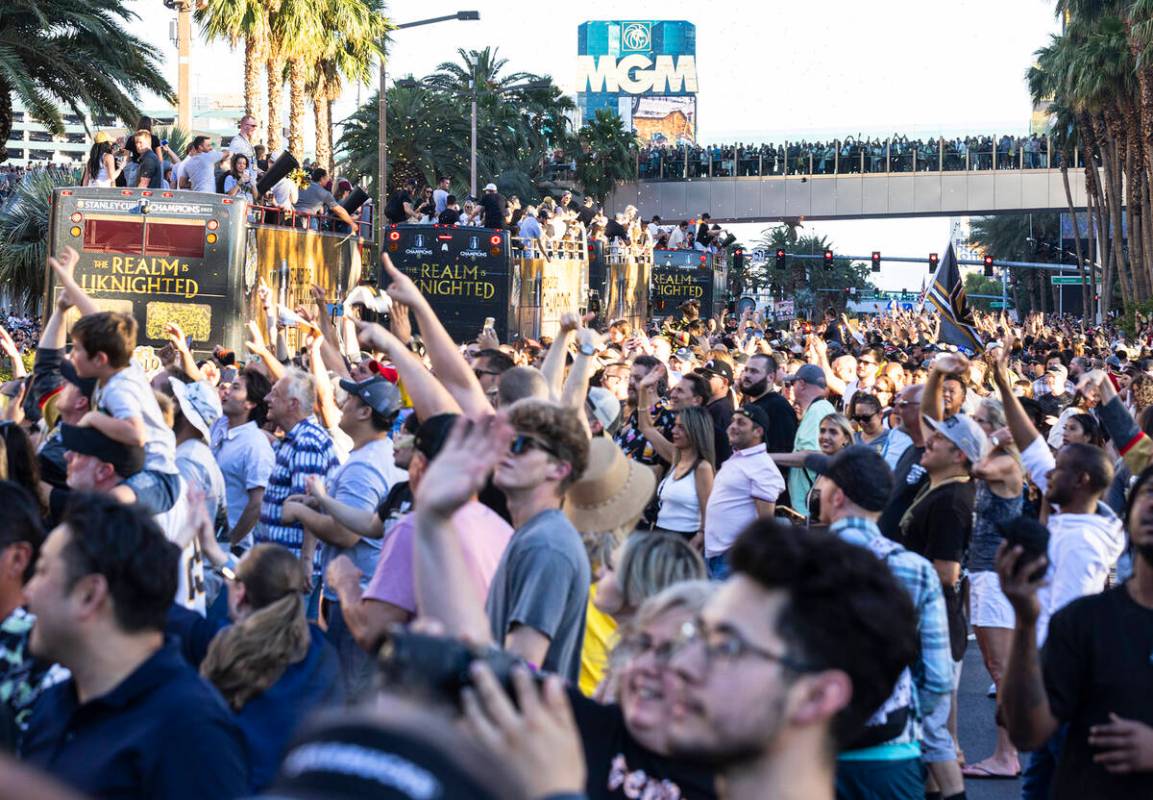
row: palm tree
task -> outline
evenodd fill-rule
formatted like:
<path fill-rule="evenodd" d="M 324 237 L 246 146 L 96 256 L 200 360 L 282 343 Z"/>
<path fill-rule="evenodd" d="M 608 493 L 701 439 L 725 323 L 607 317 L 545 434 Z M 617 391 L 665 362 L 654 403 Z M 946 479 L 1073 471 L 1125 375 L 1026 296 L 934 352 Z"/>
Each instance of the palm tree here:
<path fill-rule="evenodd" d="M 383 14 L 383 3 L 378 0 L 322 0 L 322 29 L 326 35 L 318 52 L 307 88 L 313 103 L 316 133 L 316 161 L 327 169 L 332 170 L 333 152 L 333 122 L 331 116 L 332 104 L 340 97 L 346 79 L 367 82 L 371 76 L 370 64 L 384 55 L 382 45 L 389 25 Z"/>
<path fill-rule="evenodd" d="M 300 158 L 304 150 L 303 130 L 307 96 L 306 90 L 313 59 L 324 36 L 322 6 L 317 0 L 280 0 L 278 7 L 270 15 L 270 65 L 273 59 L 278 63 L 270 66 L 270 106 L 272 102 L 272 73 L 283 74 L 286 66 L 289 85 L 289 130 L 288 151 Z"/>
<path fill-rule="evenodd" d="M 603 201 L 611 190 L 620 182 L 637 177 L 637 140 L 633 133 L 625 129 L 622 120 L 609 110 L 601 109 L 596 112 L 595 117 L 578 131 L 577 138 L 580 150 L 577 160 L 576 178 L 586 193 Z"/>
<path fill-rule="evenodd" d="M 260 79 L 265 63 L 267 45 L 270 34 L 268 4 L 265 0 L 204 0 L 196 6 L 194 17 L 203 27 L 208 40 L 226 40 L 234 50 L 242 39 L 244 43 L 244 91 L 245 113 L 257 119 L 257 132 L 261 129 L 265 111 L 261 106 L 261 90 Z"/>
<path fill-rule="evenodd" d="M 128 24 L 138 18 L 123 0 L 107 0 L 98 4 L 85 0 L 5 0 L 0 5 L 0 163 L 8 158 L 4 145 L 12 129 L 13 97 L 18 97 L 32 115 L 56 135 L 64 134 L 64 123 L 57 104 L 65 105 L 82 118 L 87 110 L 96 116 L 111 116 L 131 121 L 140 115 L 135 101 L 141 91 L 150 91 L 174 102 L 174 92 L 160 72 L 157 49 L 128 32 Z"/>
<path fill-rule="evenodd" d="M 74 185 L 74 179 L 48 170 L 40 170 L 26 173 L 0 211 L 0 282 L 12 289 L 13 295 L 27 308 L 35 310 L 44 291 L 44 281 L 52 192 L 58 185 Z"/>

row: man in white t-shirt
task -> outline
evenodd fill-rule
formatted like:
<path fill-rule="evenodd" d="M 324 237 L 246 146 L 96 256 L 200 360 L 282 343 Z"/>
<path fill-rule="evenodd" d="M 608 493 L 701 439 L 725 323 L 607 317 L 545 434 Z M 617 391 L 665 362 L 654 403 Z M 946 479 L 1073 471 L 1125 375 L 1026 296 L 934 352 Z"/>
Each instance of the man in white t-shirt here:
<path fill-rule="evenodd" d="M 440 213 L 444 211 L 447 206 L 447 202 L 451 180 L 448 176 L 443 176 L 438 179 L 437 187 L 433 192 L 433 200 L 435 204 L 435 216 L 439 216 Z"/>
<path fill-rule="evenodd" d="M 239 122 L 239 133 L 232 138 L 227 149 L 229 153 L 247 156 L 249 167 L 247 171 L 250 179 L 254 182 L 258 176 L 255 151 L 250 138 L 256 133 L 256 118 L 246 114 Z"/>
<path fill-rule="evenodd" d="M 215 151 L 208 136 L 196 136 L 192 144 L 192 154 L 181 163 L 181 178 L 187 181 L 189 189 L 194 191 L 215 193 L 216 189 L 215 169 L 221 160 L 228 155 L 228 151 Z"/>

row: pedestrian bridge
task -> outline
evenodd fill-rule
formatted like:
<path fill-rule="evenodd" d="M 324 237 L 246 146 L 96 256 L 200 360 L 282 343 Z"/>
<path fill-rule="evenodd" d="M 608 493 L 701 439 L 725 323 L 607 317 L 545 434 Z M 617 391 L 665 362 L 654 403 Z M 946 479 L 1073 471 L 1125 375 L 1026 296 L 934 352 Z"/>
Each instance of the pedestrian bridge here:
<path fill-rule="evenodd" d="M 606 205 L 609 211 L 618 212 L 633 204 L 645 220 L 656 214 L 667 224 L 684 219 L 694 219 L 707 211 L 715 223 L 768 222 L 791 218 L 821 220 L 980 215 L 1068 210 L 1068 204 L 1061 172 L 1055 168 L 1010 168 L 982 170 L 932 170 L 912 172 L 878 172 L 838 174 L 807 174 L 651 179 L 626 182 L 616 188 Z M 1082 169 L 1069 169 L 1069 183 L 1074 206 L 1080 210 L 1087 202 Z"/>

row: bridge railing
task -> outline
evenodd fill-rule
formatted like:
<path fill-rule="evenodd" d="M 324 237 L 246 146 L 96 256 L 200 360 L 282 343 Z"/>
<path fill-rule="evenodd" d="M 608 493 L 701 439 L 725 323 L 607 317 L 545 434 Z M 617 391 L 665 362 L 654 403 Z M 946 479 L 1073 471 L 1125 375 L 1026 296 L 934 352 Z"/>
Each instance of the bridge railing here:
<path fill-rule="evenodd" d="M 992 137 L 975 146 L 945 138 L 925 141 L 887 140 L 883 142 L 846 140 L 817 145 L 786 142 L 779 146 L 723 147 L 666 146 L 641 149 L 636 155 L 638 177 L 642 180 L 681 180 L 720 177 L 761 177 L 799 175 L 888 174 L 894 173 L 1053 169 L 1061 167 L 1062 154 L 1053 149 L 1050 137 L 1004 140 L 1000 137 Z M 1079 152 L 1069 168 L 1084 167 Z"/>

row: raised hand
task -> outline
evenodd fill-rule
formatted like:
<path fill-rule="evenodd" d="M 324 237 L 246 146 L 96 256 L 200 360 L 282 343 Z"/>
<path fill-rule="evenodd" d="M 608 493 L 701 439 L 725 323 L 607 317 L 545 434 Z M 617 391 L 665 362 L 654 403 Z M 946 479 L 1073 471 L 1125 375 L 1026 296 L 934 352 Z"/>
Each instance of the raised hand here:
<path fill-rule="evenodd" d="M 504 415 L 495 415 L 472 421 L 465 418 L 458 419 L 439 456 L 429 464 L 417 490 L 414 504 L 420 514 L 427 514 L 447 519 L 484 487 L 489 475 L 499 462 L 507 456 L 514 430 Z"/>
<path fill-rule="evenodd" d="M 411 341 L 412 337 L 412 329 L 409 308 L 406 304 L 398 302 L 393 302 L 389 320 L 391 330 L 398 340 L 405 343 Z"/>
<path fill-rule="evenodd" d="M 184 332 L 179 324 L 174 322 L 165 323 L 165 332 L 169 342 L 176 350 L 184 350 L 188 348 L 187 340 Z"/>
<path fill-rule="evenodd" d="M 4 354 L 13 359 L 19 359 L 20 355 L 17 346 L 9 333 L 2 327 L 0 327 L 0 349 Z"/>
<path fill-rule="evenodd" d="M 946 352 L 938 355 L 934 361 L 932 366 L 933 370 L 950 375 L 956 375 L 967 374 L 970 366 L 969 359 L 961 353 Z"/>
<path fill-rule="evenodd" d="M 49 256 L 48 263 L 58 280 L 66 286 L 74 284 L 74 269 L 79 260 L 79 255 L 75 249 L 66 245 L 58 256 Z"/>
<path fill-rule="evenodd" d="M 389 297 L 395 302 L 400 302 L 411 306 L 425 301 L 419 289 L 409 276 L 394 266 L 388 254 L 384 253 L 381 257 L 381 262 L 386 273 L 391 280 L 386 291 Z"/>
<path fill-rule="evenodd" d="M 246 329 L 249 336 L 249 340 L 245 342 L 245 347 L 253 353 L 260 354 L 266 351 L 266 345 L 264 336 L 257 322 L 253 321 L 246 322 Z"/>

